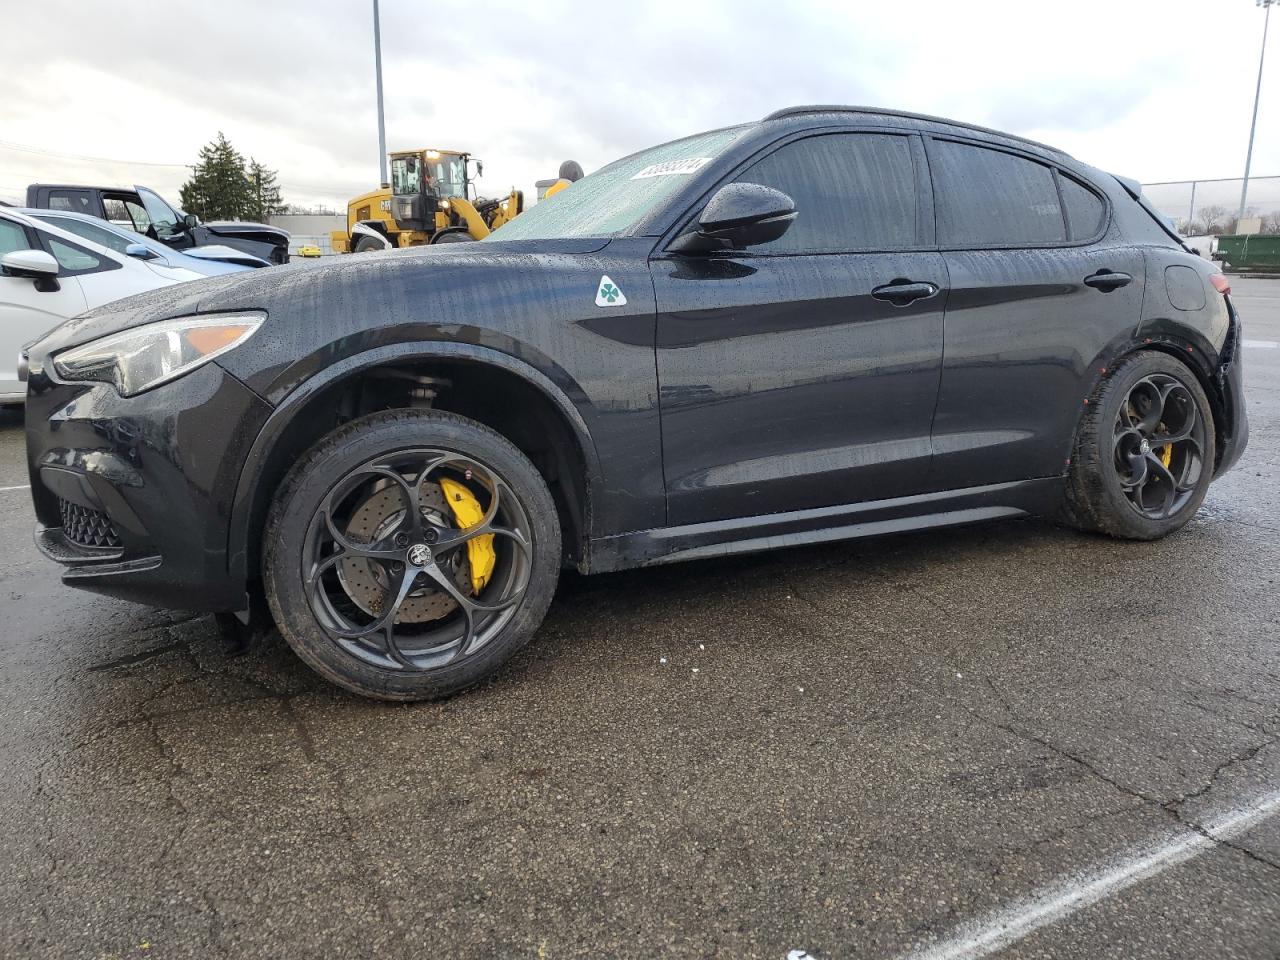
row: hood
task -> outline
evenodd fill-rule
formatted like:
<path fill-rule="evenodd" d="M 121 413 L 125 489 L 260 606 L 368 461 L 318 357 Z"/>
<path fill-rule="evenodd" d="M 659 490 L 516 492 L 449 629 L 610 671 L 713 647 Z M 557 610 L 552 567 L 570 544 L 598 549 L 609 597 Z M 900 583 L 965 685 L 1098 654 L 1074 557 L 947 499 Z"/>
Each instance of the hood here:
<path fill-rule="evenodd" d="M 269 261 L 254 256 L 244 251 L 223 245 L 204 245 L 185 249 L 180 252 L 186 256 L 211 261 L 219 261 L 251 267 L 267 267 L 272 265 Z"/>
<path fill-rule="evenodd" d="M 33 351 L 53 352 L 143 324 L 198 313 L 266 309 L 269 320 L 274 305 L 303 305 L 311 301 L 328 299 L 334 290 L 355 289 L 372 276 L 376 285 L 393 283 L 395 276 L 404 272 L 441 271 L 439 287 L 447 294 L 455 275 L 477 268 L 489 268 L 508 262 L 527 266 L 532 258 L 596 253 L 610 243 L 608 237 L 564 240 L 494 241 L 450 244 L 329 257 L 322 263 L 300 261 L 266 270 L 248 270 L 164 287 L 100 306 L 69 320 L 32 345 Z"/>
<path fill-rule="evenodd" d="M 237 236 L 249 239 L 260 239 L 268 242 L 273 238 L 282 238 L 287 242 L 291 236 L 289 232 L 280 228 L 258 223 L 233 221 L 229 222 L 203 222 L 199 225 L 216 235 L 229 236 Z"/>

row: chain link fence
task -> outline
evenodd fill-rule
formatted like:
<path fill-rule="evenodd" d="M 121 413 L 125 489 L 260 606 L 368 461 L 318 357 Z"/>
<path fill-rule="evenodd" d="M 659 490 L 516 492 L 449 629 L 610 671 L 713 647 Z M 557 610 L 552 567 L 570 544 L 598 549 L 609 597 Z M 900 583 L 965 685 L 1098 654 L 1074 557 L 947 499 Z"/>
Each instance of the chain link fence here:
<path fill-rule="evenodd" d="M 1171 221 L 1182 236 L 1199 236 L 1235 233 L 1242 185 L 1240 178 L 1144 183 L 1143 192 L 1151 203 Z M 1261 219 L 1260 232 L 1272 234 L 1280 233 L 1280 176 L 1254 177 L 1250 176 L 1245 216 Z"/>

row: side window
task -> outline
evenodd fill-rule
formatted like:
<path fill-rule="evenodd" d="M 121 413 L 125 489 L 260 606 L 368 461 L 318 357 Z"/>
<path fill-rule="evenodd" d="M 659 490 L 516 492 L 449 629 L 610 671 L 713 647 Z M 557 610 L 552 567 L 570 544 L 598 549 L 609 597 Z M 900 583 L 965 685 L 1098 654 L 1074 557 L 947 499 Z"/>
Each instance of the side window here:
<path fill-rule="evenodd" d="M 0 255 L 21 250 L 33 249 L 27 237 L 25 229 L 21 225 L 5 219 L 0 219 Z"/>
<path fill-rule="evenodd" d="M 72 242 L 52 235 L 46 231 L 39 231 L 41 242 L 46 250 L 53 256 L 60 266 L 59 276 L 71 276 L 110 271 L 123 268 L 123 264 Z"/>
<path fill-rule="evenodd" d="M 998 150 L 949 141 L 934 140 L 930 154 L 931 167 L 934 180 L 938 241 L 941 246 L 1015 246 L 1065 242 L 1068 237 L 1052 169 L 1040 163 Z"/>
<path fill-rule="evenodd" d="M 104 266 L 104 260 L 82 248 L 75 246 L 53 237 L 48 237 L 49 250 L 63 269 L 73 274 L 90 272 L 100 269 Z"/>
<path fill-rule="evenodd" d="M 777 240 L 751 249 L 757 253 L 827 253 L 911 248 L 917 244 L 917 188 L 909 136 L 852 133 L 821 135 L 787 143 L 753 165 L 737 178 L 739 182 L 757 183 L 783 191 L 794 200 L 798 216 L 786 234 Z"/>
<path fill-rule="evenodd" d="M 68 190 L 56 189 L 48 191 L 48 208 L 52 210 L 60 210 L 87 214 L 92 215 L 90 192 L 82 190 Z"/>
<path fill-rule="evenodd" d="M 1095 193 L 1071 178 L 1060 174 L 1059 178 L 1064 206 L 1072 240 L 1085 240 L 1095 236 L 1101 227 L 1105 209 L 1104 203 Z"/>

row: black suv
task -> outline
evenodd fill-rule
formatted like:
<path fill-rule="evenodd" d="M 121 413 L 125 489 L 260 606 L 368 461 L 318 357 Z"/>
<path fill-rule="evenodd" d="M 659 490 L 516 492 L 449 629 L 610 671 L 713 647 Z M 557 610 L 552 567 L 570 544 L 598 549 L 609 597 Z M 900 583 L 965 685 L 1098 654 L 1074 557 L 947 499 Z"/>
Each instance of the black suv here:
<path fill-rule="evenodd" d="M 131 189 L 55 184 L 30 184 L 27 191 L 28 208 L 72 211 L 112 222 L 127 227 L 180 251 L 202 246 L 223 245 L 248 253 L 268 264 L 288 263 L 290 234 L 280 228 L 253 222 L 231 221 L 206 223 L 173 207 L 148 187 L 136 186 Z"/>
<path fill-rule="evenodd" d="M 305 661 L 333 682 L 374 698 L 413 699 L 453 693 L 497 668 L 537 630 L 564 565 L 590 572 L 1036 513 L 1123 538 L 1152 539 L 1179 529 L 1198 509 L 1210 480 L 1236 462 L 1247 440 L 1239 360 L 1240 327 L 1223 276 L 1174 237 L 1131 185 L 1040 144 L 951 121 L 867 108 L 805 107 L 656 147 L 615 162 L 508 224 L 482 243 L 343 257 L 330 265 L 211 278 L 117 302 L 67 323 L 29 350 L 28 457 L 42 549 L 67 565 L 66 583 L 152 604 L 247 614 L 263 595 L 283 635 Z"/>

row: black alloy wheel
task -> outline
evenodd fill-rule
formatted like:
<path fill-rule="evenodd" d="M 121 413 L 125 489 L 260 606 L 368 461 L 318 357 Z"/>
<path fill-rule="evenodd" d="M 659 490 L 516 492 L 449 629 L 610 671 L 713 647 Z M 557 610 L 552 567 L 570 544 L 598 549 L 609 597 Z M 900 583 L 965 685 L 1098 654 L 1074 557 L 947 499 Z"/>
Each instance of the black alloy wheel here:
<path fill-rule="evenodd" d="M 330 491 L 311 519 L 303 561 L 306 591 L 313 615 L 328 635 L 351 654 L 381 668 L 419 671 L 435 669 L 475 653 L 499 632 L 528 587 L 532 556 L 527 515 L 510 487 L 491 468 L 447 450 L 417 449 L 377 458 L 352 470 Z M 448 504 L 447 484 L 484 510 L 483 518 L 464 529 Z M 493 570 L 480 575 L 473 568 L 484 551 L 493 553 Z"/>
<path fill-rule="evenodd" d="M 432 410 L 392 410 L 354 420 L 325 437 L 296 464 L 277 493 L 264 534 L 263 579 L 269 605 L 283 636 L 303 660 L 331 681 L 363 695 L 392 700 L 428 699 L 457 692 L 493 672 L 534 634 L 553 596 L 560 565 L 560 532 L 556 506 L 542 477 L 519 449 L 490 429 L 460 416 Z"/>
<path fill-rule="evenodd" d="M 1128 539 L 1153 540 L 1177 531 L 1194 516 L 1205 496 L 1215 468 L 1216 438 L 1211 405 L 1200 381 L 1187 365 L 1167 353 L 1150 350 L 1131 354 L 1109 370 L 1085 402 L 1068 468 L 1063 511 L 1066 521 L 1079 528 Z"/>
<path fill-rule="evenodd" d="M 1193 495 L 1204 468 L 1204 419 L 1197 415 L 1196 403 L 1187 387 L 1170 374 L 1154 373 L 1141 379 L 1131 387 L 1116 416 L 1114 460 L 1122 491 L 1136 511 L 1148 519 L 1163 520 L 1178 512 Z"/>

